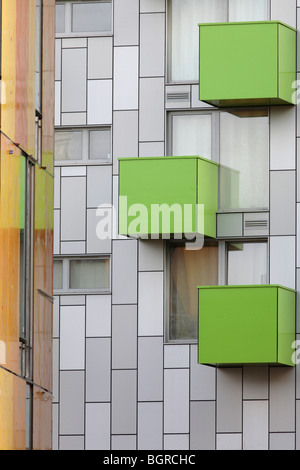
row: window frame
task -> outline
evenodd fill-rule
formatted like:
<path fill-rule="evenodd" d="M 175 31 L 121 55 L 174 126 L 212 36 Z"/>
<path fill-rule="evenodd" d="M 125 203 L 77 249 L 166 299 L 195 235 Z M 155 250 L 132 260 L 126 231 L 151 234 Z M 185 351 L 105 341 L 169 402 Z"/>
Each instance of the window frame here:
<path fill-rule="evenodd" d="M 109 255 L 89 256 L 91 255 L 73 255 L 68 257 L 62 256 L 54 256 L 54 261 L 63 261 L 62 274 L 62 280 L 63 284 L 62 289 L 53 289 L 55 295 L 69 295 L 92 294 L 101 294 L 106 295 L 111 293 L 111 256 Z M 109 260 L 109 284 L 108 288 L 105 287 L 101 288 L 95 288 L 87 289 L 89 288 L 71 289 L 70 286 L 70 261 L 76 261 L 79 260 L 83 261 L 94 260 Z"/>
<path fill-rule="evenodd" d="M 269 172 L 270 168 L 270 119 L 271 115 L 269 106 L 264 106 L 262 107 L 247 107 L 225 108 L 220 108 L 206 107 L 194 109 L 173 110 L 167 111 L 166 147 L 168 155 L 173 156 L 173 150 L 172 146 L 173 136 L 173 117 L 178 115 L 183 116 L 188 116 L 192 114 L 204 115 L 211 114 L 212 118 L 211 137 L 212 142 L 211 145 L 211 161 L 220 164 L 221 150 L 220 143 L 221 127 L 221 118 L 220 120 L 221 113 L 227 113 L 234 114 L 235 112 L 240 113 L 244 111 L 247 113 L 263 112 L 267 112 L 268 120 L 267 156 L 268 176 L 267 178 L 268 192 L 270 188 Z M 268 197 L 268 207 L 233 208 L 223 209 L 220 208 L 220 192 L 219 190 L 218 199 L 218 213 L 226 214 L 227 213 L 270 212 L 270 201 Z M 220 178 L 219 180 L 219 188 L 220 186 Z"/>
<path fill-rule="evenodd" d="M 165 73 L 166 79 L 166 85 L 170 85 L 195 84 L 199 84 L 199 76 L 193 80 L 172 80 L 172 0 L 167 0 L 166 3 L 166 69 Z M 263 20 L 268 22 L 271 18 L 271 0 L 267 0 L 267 20 Z M 227 4 L 226 7 L 227 11 L 227 15 L 226 22 L 229 22 L 229 1 L 231 0 L 226 0 Z M 198 68 L 199 70 L 199 63 Z"/>
<path fill-rule="evenodd" d="M 252 238 L 247 237 L 243 238 L 221 239 L 216 239 L 218 246 L 218 285 L 228 285 L 228 245 L 242 243 L 266 243 L 266 283 L 262 285 L 267 285 L 270 281 L 270 271 L 269 267 L 270 263 L 270 248 L 269 237 L 265 236 L 261 237 L 257 236 Z M 164 277 L 164 288 L 165 292 L 164 301 L 164 309 L 165 313 L 164 318 L 164 341 L 168 344 L 197 344 L 199 339 L 179 339 L 170 339 L 170 279 L 171 270 L 170 249 L 172 245 L 180 246 L 184 246 L 184 242 L 177 240 L 170 240 L 165 244 L 164 257 L 165 272 Z M 207 242 L 212 240 L 206 237 L 204 242 Z"/>
<path fill-rule="evenodd" d="M 55 166 L 62 166 L 103 165 L 112 165 L 112 125 L 98 125 L 96 126 L 55 126 L 55 134 L 61 132 L 76 132 L 80 131 L 82 133 L 81 150 L 81 159 L 57 160 L 55 158 L 55 146 L 54 149 L 54 162 Z M 89 131 L 96 131 L 99 130 L 110 130 L 110 158 L 104 159 L 106 158 L 92 159 L 89 158 L 90 152 L 90 148 Z"/>
<path fill-rule="evenodd" d="M 55 31 L 55 38 L 66 38 L 71 37 L 73 38 L 78 37 L 111 36 L 113 35 L 113 0 L 88 0 L 88 3 L 107 3 L 111 4 L 111 27 L 109 31 L 90 31 L 72 32 L 72 4 L 81 3 L 86 3 L 81 0 L 66 0 L 62 1 L 56 2 L 56 5 L 65 5 L 65 32 L 61 33 Z"/>

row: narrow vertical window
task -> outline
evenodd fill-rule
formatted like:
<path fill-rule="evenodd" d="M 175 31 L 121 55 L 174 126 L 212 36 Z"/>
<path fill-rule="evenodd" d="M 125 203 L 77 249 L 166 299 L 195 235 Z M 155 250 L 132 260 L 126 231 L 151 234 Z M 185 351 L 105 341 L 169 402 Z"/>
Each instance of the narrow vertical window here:
<path fill-rule="evenodd" d="M 210 242 L 205 244 L 203 248 L 199 250 L 186 250 L 185 245 L 175 244 L 170 244 L 169 257 L 169 317 L 168 340 L 197 340 L 198 296 L 197 286 L 206 285 L 218 285 L 218 246 L 216 242 Z"/>

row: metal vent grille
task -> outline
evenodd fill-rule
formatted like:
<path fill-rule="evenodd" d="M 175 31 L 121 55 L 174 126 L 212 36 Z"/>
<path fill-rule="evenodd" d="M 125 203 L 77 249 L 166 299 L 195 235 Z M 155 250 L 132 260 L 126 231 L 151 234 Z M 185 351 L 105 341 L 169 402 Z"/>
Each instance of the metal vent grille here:
<path fill-rule="evenodd" d="M 168 92 L 167 94 L 166 92 L 166 100 L 169 102 L 185 101 L 189 101 L 190 97 L 190 96 L 189 92 L 180 92 L 176 93 L 172 92 Z"/>
<path fill-rule="evenodd" d="M 267 228 L 268 226 L 268 220 L 249 220 L 245 221 L 245 228 Z"/>

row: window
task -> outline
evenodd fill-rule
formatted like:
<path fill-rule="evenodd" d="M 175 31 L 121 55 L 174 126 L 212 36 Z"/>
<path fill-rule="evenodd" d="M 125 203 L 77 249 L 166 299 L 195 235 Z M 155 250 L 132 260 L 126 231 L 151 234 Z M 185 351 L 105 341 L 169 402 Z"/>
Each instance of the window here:
<path fill-rule="evenodd" d="M 227 285 L 248 285 L 267 284 L 267 242 L 243 242 L 241 243 L 227 243 Z"/>
<path fill-rule="evenodd" d="M 185 246 L 179 243 L 170 243 L 169 248 L 169 307 L 168 330 L 168 340 L 197 340 L 198 307 L 198 294 L 196 286 L 201 285 L 218 285 L 218 246 L 217 242 L 206 242 L 201 250 L 187 250 Z"/>
<path fill-rule="evenodd" d="M 269 205 L 269 117 L 267 108 L 259 109 L 217 110 L 194 112 L 170 112 L 169 117 L 168 140 L 168 154 L 173 155 L 198 155 L 220 163 L 219 178 L 219 211 L 238 210 L 242 211 L 253 210 L 267 210 Z"/>
<path fill-rule="evenodd" d="M 64 163 L 69 162 L 84 161 L 85 163 L 95 161 L 110 162 L 111 158 L 111 127 L 100 127 L 102 128 L 86 129 L 61 129 L 55 131 L 55 161 Z"/>
<path fill-rule="evenodd" d="M 102 1 L 95 1 L 73 2 L 69 1 L 56 4 L 56 35 L 64 36 L 69 35 L 78 35 L 86 32 L 89 35 L 98 34 L 111 34 L 112 26 L 112 4 L 111 0 L 104 0 Z"/>
<path fill-rule="evenodd" d="M 107 257 L 96 258 L 80 257 L 82 258 L 55 259 L 53 266 L 53 287 L 56 292 L 71 293 L 82 291 L 103 292 L 107 293 L 110 289 L 110 259 Z"/>
<path fill-rule="evenodd" d="M 220 154 L 219 158 L 220 166 L 220 193 L 219 206 L 220 210 L 254 209 L 267 209 L 269 204 L 268 168 L 269 168 L 268 158 L 269 152 L 269 122 L 267 110 L 257 112 L 253 111 L 246 112 L 240 111 L 234 113 L 226 112 L 220 112 Z"/>
<path fill-rule="evenodd" d="M 212 153 L 212 114 L 201 113 L 203 114 L 188 113 L 190 114 L 172 114 L 171 116 L 172 124 L 171 122 L 172 129 L 171 154 L 175 156 L 192 155 L 199 155 L 209 159 L 211 159 Z"/>
<path fill-rule="evenodd" d="M 199 38 L 198 23 L 204 23 L 234 21 L 250 21 L 267 20 L 269 16 L 269 0 L 168 0 L 168 25 L 169 35 L 168 40 L 169 44 L 168 59 L 168 80 L 172 82 L 189 81 L 198 81 L 198 66 L 199 62 L 198 57 L 199 51 L 198 46 Z"/>
<path fill-rule="evenodd" d="M 186 250 L 185 246 L 180 243 L 170 242 L 167 251 L 167 284 L 168 288 L 167 311 L 168 312 L 166 337 L 167 341 L 194 342 L 198 337 L 198 295 L 197 286 L 215 286 L 220 284 L 237 285 L 251 285 L 266 284 L 268 280 L 267 270 L 268 262 L 268 245 L 266 240 L 243 240 L 234 242 L 214 241 L 206 241 L 202 249 L 198 250 Z"/>

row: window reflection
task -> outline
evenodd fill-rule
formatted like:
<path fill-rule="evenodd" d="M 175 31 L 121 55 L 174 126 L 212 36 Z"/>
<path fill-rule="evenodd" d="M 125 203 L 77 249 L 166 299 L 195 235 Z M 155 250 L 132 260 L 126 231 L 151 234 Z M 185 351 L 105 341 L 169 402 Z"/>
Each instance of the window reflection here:
<path fill-rule="evenodd" d="M 183 245 L 170 245 L 170 304 L 169 327 L 169 340 L 188 340 L 197 338 L 198 304 L 198 295 L 197 286 L 204 285 L 218 285 L 218 244 L 215 242 L 205 244 L 203 248 L 199 250 L 186 250 Z"/>

